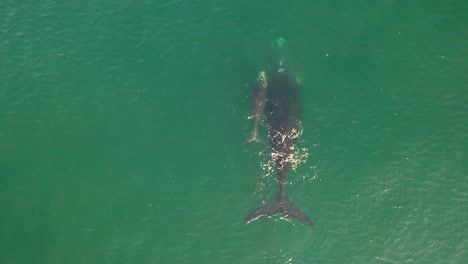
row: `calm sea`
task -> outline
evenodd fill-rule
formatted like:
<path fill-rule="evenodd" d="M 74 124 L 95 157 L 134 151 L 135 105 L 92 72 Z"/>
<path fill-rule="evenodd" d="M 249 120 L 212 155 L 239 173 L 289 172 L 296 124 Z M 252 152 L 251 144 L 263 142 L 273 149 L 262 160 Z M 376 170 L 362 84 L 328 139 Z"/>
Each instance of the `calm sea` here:
<path fill-rule="evenodd" d="M 468 263 L 468 163 L 466 158 L 468 143 L 468 18 L 468 2 L 459 0 L 433 1 L 364 0 L 350 1 L 289 1 L 141 0 L 133 1 L 7 0 L 0 2 L 0 263 L 285 263 L 289 264 L 328 263 Z M 246 224 L 243 219 L 275 193 L 276 183 L 268 146 L 242 143 L 252 129 L 251 94 L 258 72 L 270 66 L 272 45 L 280 36 L 286 40 L 282 50 L 285 65 L 301 80 L 301 136 L 297 143 L 295 170 L 290 171 L 286 191 L 291 200 L 316 223 L 314 228 L 275 217 Z M 259 132 L 266 137 L 264 125 Z"/>

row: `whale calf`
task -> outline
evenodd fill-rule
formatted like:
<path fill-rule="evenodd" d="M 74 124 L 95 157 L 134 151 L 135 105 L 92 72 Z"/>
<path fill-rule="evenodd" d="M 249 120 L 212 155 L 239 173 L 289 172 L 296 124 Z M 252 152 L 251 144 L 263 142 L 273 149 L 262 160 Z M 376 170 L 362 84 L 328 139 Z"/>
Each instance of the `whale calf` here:
<path fill-rule="evenodd" d="M 265 106 L 266 97 L 267 93 L 267 80 L 265 71 L 261 71 L 258 76 L 255 86 L 254 91 L 253 103 L 253 107 L 254 117 L 253 115 L 254 123 L 254 127 L 250 135 L 244 142 L 244 143 L 253 141 L 265 143 L 265 142 L 258 134 L 258 128 Z"/>

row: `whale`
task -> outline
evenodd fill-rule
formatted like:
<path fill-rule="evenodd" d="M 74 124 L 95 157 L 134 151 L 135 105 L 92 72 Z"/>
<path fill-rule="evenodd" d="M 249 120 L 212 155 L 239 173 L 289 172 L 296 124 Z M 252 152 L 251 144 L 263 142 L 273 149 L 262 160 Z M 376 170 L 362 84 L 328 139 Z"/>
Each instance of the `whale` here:
<path fill-rule="evenodd" d="M 253 114 L 254 123 L 254 127 L 250 135 L 244 142 L 245 143 L 254 141 L 256 142 L 265 143 L 265 141 L 259 136 L 258 132 L 258 128 L 264 111 L 266 99 L 267 91 L 267 79 L 265 71 L 260 71 L 254 88 L 253 103 L 253 107 L 252 107 L 254 115 Z"/>
<path fill-rule="evenodd" d="M 310 219 L 297 207 L 289 200 L 285 192 L 285 186 L 287 182 L 287 175 L 291 165 L 295 149 L 295 143 L 300 133 L 299 108 L 299 85 L 295 77 L 291 75 L 281 62 L 268 73 L 268 89 L 265 106 L 265 113 L 267 121 L 268 135 L 268 140 L 271 150 L 271 156 L 274 163 L 277 176 L 278 190 L 276 194 L 268 202 L 254 210 L 245 218 L 245 222 L 249 223 L 263 217 L 271 217 L 277 214 L 281 214 L 288 220 L 292 220 L 297 221 L 309 226 L 314 225 Z"/>

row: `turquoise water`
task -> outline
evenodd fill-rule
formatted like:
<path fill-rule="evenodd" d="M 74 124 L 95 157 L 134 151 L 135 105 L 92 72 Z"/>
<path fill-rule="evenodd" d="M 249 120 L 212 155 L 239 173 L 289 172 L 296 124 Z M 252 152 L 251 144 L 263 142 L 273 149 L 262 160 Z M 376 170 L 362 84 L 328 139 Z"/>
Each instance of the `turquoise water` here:
<path fill-rule="evenodd" d="M 468 44 L 467 1 L 200 1 L 27 1 L 6 0 L 0 6 L 0 263 L 16 264 L 23 263 L 465 263 L 468 259 L 468 170 L 466 159 L 468 131 L 468 91 L 466 87 Z M 297 144 L 300 163 L 289 175 L 288 196 L 316 223 L 313 228 L 276 217 L 246 224 L 242 219 L 273 195 L 277 187 L 269 160 L 269 148 L 258 144 L 241 144 L 252 128 L 251 113 L 252 87 L 258 73 L 271 62 L 271 44 L 279 37 L 285 37 L 284 58 L 291 71 L 301 79 L 301 117 L 303 132 Z"/>

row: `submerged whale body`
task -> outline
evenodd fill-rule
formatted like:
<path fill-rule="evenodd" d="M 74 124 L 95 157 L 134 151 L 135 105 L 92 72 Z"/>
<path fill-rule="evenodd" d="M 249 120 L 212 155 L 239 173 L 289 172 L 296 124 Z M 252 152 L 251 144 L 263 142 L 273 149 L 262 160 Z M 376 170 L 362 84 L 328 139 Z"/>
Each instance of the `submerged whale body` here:
<path fill-rule="evenodd" d="M 254 91 L 253 109 L 254 115 L 253 117 L 254 121 L 254 126 L 253 130 L 251 134 L 243 143 L 255 141 L 258 142 L 265 143 L 263 139 L 258 135 L 258 129 L 260 122 L 265 106 L 267 91 L 267 82 L 266 73 L 263 71 L 261 71 L 258 76 Z"/>
<path fill-rule="evenodd" d="M 287 219 L 299 221 L 310 226 L 314 226 L 311 220 L 298 208 L 290 202 L 285 193 L 284 189 L 288 171 L 294 151 L 295 142 L 299 134 L 300 124 L 298 119 L 299 109 L 299 102 L 298 93 L 299 85 L 294 77 L 289 74 L 282 66 L 281 62 L 269 75 L 267 98 L 265 108 L 268 126 L 268 139 L 271 147 L 272 157 L 274 161 L 277 174 L 277 180 L 279 187 L 279 191 L 271 200 L 248 215 L 244 220 L 250 222 L 262 217 L 269 217 L 280 213 L 284 215 Z"/>

